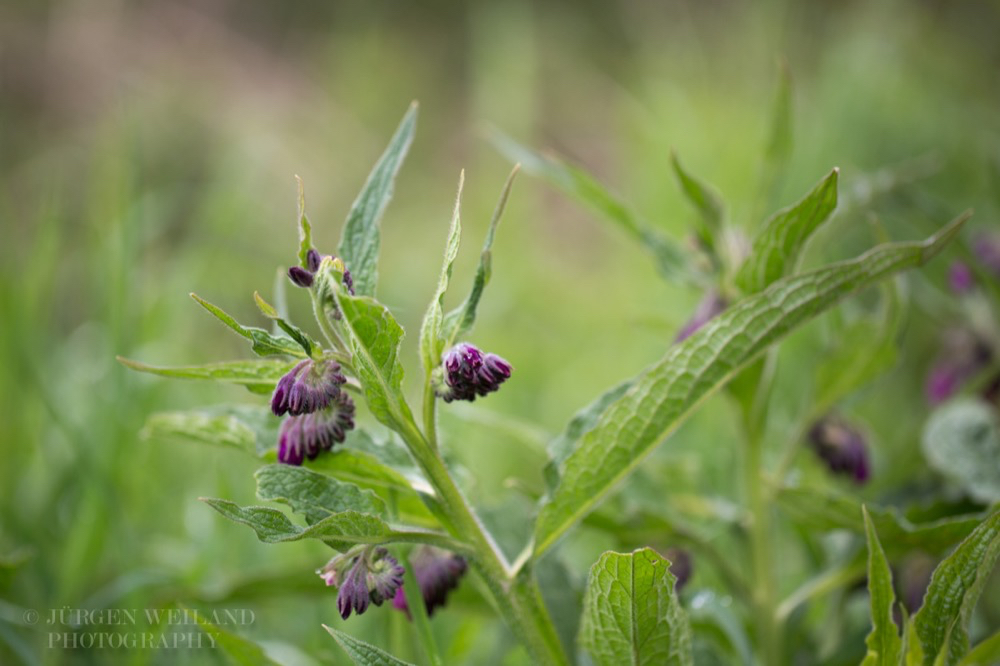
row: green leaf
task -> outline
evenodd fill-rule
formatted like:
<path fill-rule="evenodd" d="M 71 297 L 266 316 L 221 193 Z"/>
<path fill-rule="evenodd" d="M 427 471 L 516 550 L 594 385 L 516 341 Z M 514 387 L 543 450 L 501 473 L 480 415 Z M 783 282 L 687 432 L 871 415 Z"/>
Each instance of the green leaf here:
<path fill-rule="evenodd" d="M 252 429 L 239 421 L 236 417 L 228 415 L 213 415 L 196 411 L 155 413 L 149 417 L 141 433 L 143 439 L 164 439 L 170 437 L 181 437 L 204 443 L 228 446 L 251 452 L 256 450 L 256 436 Z"/>
<path fill-rule="evenodd" d="M 870 597 L 873 628 L 866 640 L 868 650 L 862 666 L 898 666 L 902 649 L 901 640 L 892 616 L 892 608 L 895 601 L 891 571 L 874 526 L 866 508 L 862 508 L 868 546 L 868 586 Z"/>
<path fill-rule="evenodd" d="M 765 159 L 770 169 L 774 171 L 780 171 L 784 169 L 791 155 L 793 143 L 792 120 L 792 86 L 791 75 L 787 62 L 783 58 L 779 64 L 778 72 L 779 76 L 777 89 L 775 95 L 768 138 L 765 150 Z"/>
<path fill-rule="evenodd" d="M 252 342 L 252 350 L 260 356 L 281 355 L 288 355 L 300 357 L 306 356 L 302 349 L 293 339 L 282 336 L 275 336 L 262 329 L 254 327 L 247 327 L 240 324 L 231 316 L 218 307 L 193 294 L 189 295 L 214 316 L 238 334 Z"/>
<path fill-rule="evenodd" d="M 498 149 L 514 162 L 520 163 L 527 172 L 543 178 L 601 214 L 642 245 L 653 257 L 659 271 L 665 278 L 695 284 L 693 269 L 687 257 L 688 252 L 677 243 L 652 228 L 638 217 L 627 205 L 611 193 L 587 172 L 553 157 L 537 152 L 519 144 L 497 131 L 492 138 Z"/>
<path fill-rule="evenodd" d="M 268 393 L 272 391 L 278 380 L 293 367 L 295 363 L 273 360 L 254 360 L 223 362 L 194 366 L 176 366 L 172 367 L 152 366 L 118 356 L 117 360 L 125 366 L 137 371 L 172 378 L 222 381 L 242 385 L 256 393 Z"/>
<path fill-rule="evenodd" d="M 971 615 L 989 577 L 1000 557 L 1000 511 L 985 519 L 934 571 L 923 602 L 913 621 L 924 655 L 924 666 L 931 666 L 939 661 L 947 666 L 956 665 L 969 650 L 968 628 Z"/>
<path fill-rule="evenodd" d="M 328 626 L 322 626 L 331 634 L 340 646 L 349 656 L 356 666 L 413 666 L 407 662 L 398 659 L 381 649 Z"/>
<path fill-rule="evenodd" d="M 263 543 L 278 543 L 310 539 L 319 539 L 340 550 L 346 550 L 350 545 L 363 544 L 385 544 L 395 542 L 424 543 L 459 552 L 467 552 L 467 548 L 461 543 L 441 533 L 410 527 L 393 528 L 379 517 L 355 511 L 345 511 L 331 515 L 305 528 L 296 525 L 282 512 L 273 508 L 257 506 L 242 507 L 228 500 L 209 498 L 199 498 L 228 519 L 252 528 Z"/>
<path fill-rule="evenodd" d="M 186 612 L 185 615 L 194 618 L 201 629 L 209 636 L 212 647 L 218 646 L 231 663 L 241 666 L 279 666 L 277 662 L 268 657 L 263 648 L 256 643 L 239 635 L 222 628 L 211 622 L 201 613 L 196 610 L 189 609 L 182 605 L 177 606 Z"/>
<path fill-rule="evenodd" d="M 747 294 L 757 293 L 778 279 L 793 272 L 800 253 L 809 237 L 830 215 L 837 206 L 837 186 L 839 170 L 835 168 L 825 177 L 799 202 L 773 215 L 753 242 L 751 253 L 740 269 L 736 277 L 737 285 Z"/>
<path fill-rule="evenodd" d="M 491 277 L 492 271 L 492 247 L 497 229 L 505 208 L 515 178 L 520 169 L 520 164 L 514 166 L 507 179 L 493 213 L 484 242 L 470 294 L 457 308 L 445 315 L 441 336 L 443 340 L 442 349 L 447 349 L 470 332 L 475 322 L 479 302 L 483 292 Z"/>
<path fill-rule="evenodd" d="M 263 299 L 258 292 L 254 291 L 254 300 L 262 314 L 273 321 L 303 348 L 307 356 L 311 356 L 314 348 L 320 348 L 319 345 L 298 328 L 288 322 L 278 314 L 277 310 Z"/>
<path fill-rule="evenodd" d="M 912 550 L 923 550 L 933 554 L 940 553 L 973 531 L 982 519 L 980 515 L 970 515 L 956 516 L 915 524 L 900 515 L 897 510 L 868 506 L 867 510 L 886 550 L 892 555 L 900 555 Z M 861 506 L 858 500 L 852 496 L 831 490 L 812 487 L 784 487 L 777 494 L 778 503 L 792 520 L 817 532 L 845 529 L 861 535 L 866 531 L 861 516 Z"/>
<path fill-rule="evenodd" d="M 1000 661 L 1000 631 L 999 631 L 981 642 L 959 662 L 959 666 L 996 666 Z"/>
<path fill-rule="evenodd" d="M 591 569 L 585 595 L 580 640 L 599 666 L 617 666 L 621 664 L 676 665 L 692 664 L 690 625 L 674 590 L 676 579 L 669 571 L 670 562 L 646 547 L 629 554 L 605 552 Z"/>
<path fill-rule="evenodd" d="M 856 259 L 834 264 L 810 273 L 779 280 L 764 291 L 733 305 L 682 343 L 671 347 L 664 358 L 639 375 L 633 387 L 604 411 L 595 428 L 586 433 L 560 469 L 562 479 L 549 501 L 542 506 L 535 530 L 536 554 L 545 551 L 568 529 L 596 506 L 616 485 L 632 472 L 660 439 L 673 432 L 699 404 L 779 339 L 847 296 L 889 274 L 929 261 L 957 233 L 967 216 L 963 215 L 927 241 L 881 245 Z"/>
<path fill-rule="evenodd" d="M 930 466 L 956 483 L 973 498 L 984 503 L 1000 502 L 1000 466 L 996 465 L 1000 457 L 1000 421 L 994 408 L 989 404 L 973 398 L 961 398 L 945 404 L 933 411 L 925 426 L 922 441 L 923 452 Z"/>
<path fill-rule="evenodd" d="M 460 208 L 462 191 L 464 184 L 464 169 L 460 174 L 458 188 L 449 231 L 446 243 L 444 257 L 437 288 L 426 311 L 421 328 L 419 344 L 425 372 L 429 376 L 435 367 L 439 366 L 443 347 L 442 336 L 443 302 L 453 270 L 453 265 L 459 250 L 461 234 Z"/>
<path fill-rule="evenodd" d="M 418 104 L 414 101 L 404 116 L 388 146 L 374 167 L 348 214 L 337 253 L 351 272 L 355 293 L 360 296 L 374 296 L 378 275 L 377 266 L 380 243 L 379 225 L 385 209 L 392 196 L 395 178 L 412 142 L 416 124 Z"/>
<path fill-rule="evenodd" d="M 301 268 L 306 268 L 308 265 L 307 257 L 309 249 L 313 248 L 311 234 L 311 225 L 305 213 L 305 205 L 304 184 L 301 178 L 296 175 L 295 177 L 297 184 L 297 200 L 298 204 L 297 209 L 297 222 L 299 233 L 300 246 L 298 255 Z"/>
<path fill-rule="evenodd" d="M 300 467 L 281 464 L 274 464 L 260 468 L 255 474 L 258 498 L 262 500 L 277 501 L 287 504 L 296 512 L 305 516 L 307 523 L 314 524 L 331 515 L 347 511 L 380 515 L 385 513 L 385 503 L 370 490 L 363 490 L 356 485 L 339 481 L 323 474 Z"/>
<path fill-rule="evenodd" d="M 402 393 L 403 368 L 399 358 L 399 350 L 404 331 L 386 307 L 372 298 L 365 296 L 351 296 L 339 287 L 335 290 L 338 306 L 343 316 L 344 329 L 347 331 L 358 379 L 361 383 L 369 409 L 378 420 L 391 428 L 412 425 L 413 419 Z"/>
<path fill-rule="evenodd" d="M 697 209 L 701 222 L 697 235 L 708 249 L 714 253 L 716 248 L 715 239 L 721 230 L 724 216 L 724 205 L 719 195 L 707 185 L 688 173 L 681 164 L 676 152 L 671 152 L 671 161 L 675 174 L 680 184 L 682 191 L 690 203 Z"/>

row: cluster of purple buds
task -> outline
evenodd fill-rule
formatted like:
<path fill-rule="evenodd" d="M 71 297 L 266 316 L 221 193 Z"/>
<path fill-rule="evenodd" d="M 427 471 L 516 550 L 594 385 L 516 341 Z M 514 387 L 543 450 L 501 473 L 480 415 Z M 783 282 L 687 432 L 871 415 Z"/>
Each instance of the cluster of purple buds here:
<path fill-rule="evenodd" d="M 442 356 L 442 364 L 435 373 L 435 394 L 448 402 L 459 400 L 474 401 L 477 396 L 484 396 L 497 390 L 502 383 L 511 376 L 512 366 L 498 355 L 490 353 L 484 354 L 476 347 L 467 343 L 458 343 Z"/>
<path fill-rule="evenodd" d="M 288 273 L 289 279 L 297 286 L 304 288 L 312 287 L 315 280 L 315 274 L 318 270 L 322 261 L 323 257 L 317 250 L 312 248 L 308 250 L 306 259 L 307 267 L 293 266 L 289 268 Z M 351 295 L 354 295 L 353 282 L 350 271 L 345 268 L 343 275 L 343 284 Z"/>
<path fill-rule="evenodd" d="M 345 376 L 340 372 L 341 368 L 337 361 L 305 359 L 296 365 L 279 380 L 272 395 L 271 408 L 275 415 L 281 416 L 287 413 L 296 416 L 324 409 L 339 398 L 341 394 L 341 387 L 346 381 Z"/>
<path fill-rule="evenodd" d="M 413 572 L 421 592 L 428 615 L 432 615 L 436 608 L 444 606 L 450 591 L 456 587 L 467 569 L 467 563 L 464 557 L 429 546 L 424 546 L 414 551 L 410 558 L 410 563 L 413 568 Z M 392 602 L 394 607 L 410 614 L 403 589 L 399 587 Z"/>
<path fill-rule="evenodd" d="M 705 295 L 697 307 L 692 317 L 678 333 L 675 339 L 675 343 L 683 341 L 692 335 L 709 321 L 724 311 L 728 305 L 726 300 L 716 289 L 710 289 Z"/>
<path fill-rule="evenodd" d="M 313 460 L 322 452 L 330 450 L 335 444 L 343 442 L 347 431 L 354 427 L 355 406 L 350 397 L 342 391 L 329 407 L 312 413 L 288 417 L 281 424 L 278 442 L 278 461 L 291 465 L 301 465 L 305 458 Z"/>
<path fill-rule="evenodd" d="M 941 354 L 932 368 L 925 385 L 925 391 L 928 402 L 937 405 L 949 399 L 968 381 L 987 368 L 993 359 L 993 353 L 989 345 L 977 334 L 967 329 L 954 329 L 947 332 Z"/>
<path fill-rule="evenodd" d="M 813 449 L 832 472 L 851 476 L 856 483 L 864 483 L 870 477 L 870 468 L 866 441 L 862 433 L 838 417 L 826 416 L 815 423 L 809 431 L 808 438 Z"/>
<path fill-rule="evenodd" d="M 338 610 L 345 621 L 354 612 L 360 615 L 366 611 L 370 603 L 379 606 L 386 600 L 393 598 L 401 588 L 405 571 L 395 558 L 389 555 L 386 548 L 364 545 L 332 558 L 318 573 L 328 586 L 335 586 L 339 587 L 337 600 Z"/>

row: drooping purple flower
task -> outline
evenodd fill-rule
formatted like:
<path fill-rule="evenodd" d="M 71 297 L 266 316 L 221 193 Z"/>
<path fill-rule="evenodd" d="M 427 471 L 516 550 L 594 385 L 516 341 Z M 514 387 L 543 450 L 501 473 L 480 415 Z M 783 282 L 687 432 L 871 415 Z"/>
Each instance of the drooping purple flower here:
<path fill-rule="evenodd" d="M 973 244 L 973 251 L 980 262 L 989 272 L 996 276 L 1000 277 L 1000 235 L 983 232 L 976 237 Z"/>
<path fill-rule="evenodd" d="M 281 424 L 278 441 L 278 460 L 283 463 L 293 465 L 301 465 L 305 458 L 314 459 L 322 452 L 330 450 L 335 444 L 343 442 L 347 431 L 354 427 L 355 404 L 346 393 L 342 392 L 328 408 L 307 414 L 287 417 Z"/>
<path fill-rule="evenodd" d="M 462 556 L 429 546 L 424 546 L 414 551 L 410 558 L 410 563 L 426 607 L 428 615 L 432 615 L 436 609 L 445 605 L 448 595 L 457 585 L 467 570 L 467 562 Z M 410 615 L 403 588 L 396 589 L 393 601 L 394 607 Z"/>
<path fill-rule="evenodd" d="M 314 273 L 298 266 L 291 266 L 288 271 L 288 275 L 290 279 L 295 285 L 303 288 L 307 288 L 311 287 L 314 281 Z"/>
<path fill-rule="evenodd" d="M 813 450 L 827 465 L 832 472 L 851 476 L 856 483 L 864 483 L 870 477 L 870 468 L 866 440 L 861 432 L 838 417 L 828 415 L 815 423 L 809 431 L 808 438 Z"/>
<path fill-rule="evenodd" d="M 972 290 L 975 284 L 973 273 L 969 266 L 963 262 L 959 261 L 954 261 L 949 268 L 949 284 L 953 292 L 957 294 L 965 294 Z"/>
<path fill-rule="evenodd" d="M 937 405 L 951 398 L 964 384 L 986 368 L 993 358 L 993 353 L 989 345 L 975 333 L 966 329 L 954 329 L 947 332 L 940 355 L 932 367 L 925 384 L 925 393 L 929 403 Z"/>
<path fill-rule="evenodd" d="M 723 312 L 728 305 L 727 302 L 718 291 L 714 289 L 710 289 L 704 296 L 695 311 L 692 317 L 679 332 L 675 338 L 675 343 L 680 342 L 688 338 L 714 317 Z"/>
<path fill-rule="evenodd" d="M 388 552 L 386 548 L 364 545 L 332 558 L 318 573 L 328 586 L 335 586 L 339 587 L 337 600 L 338 610 L 345 621 L 354 612 L 360 615 L 366 611 L 370 603 L 379 606 L 386 600 L 394 597 L 403 584 L 404 569 Z"/>
<path fill-rule="evenodd" d="M 305 359 L 295 366 L 279 380 L 272 395 L 271 407 L 274 414 L 280 417 L 286 413 L 297 415 L 307 414 L 325 408 L 338 398 L 341 393 L 340 387 L 346 380 L 337 361 Z"/>
<path fill-rule="evenodd" d="M 461 343 L 456 345 L 442 356 L 442 364 L 438 369 L 435 379 L 435 394 L 448 402 L 459 400 L 474 401 L 477 396 L 484 396 L 498 389 L 503 382 L 511 376 L 512 366 L 498 355 L 490 353 L 484 354 L 476 347 L 467 343 Z"/>
<path fill-rule="evenodd" d="M 677 547 L 669 547 L 663 555 L 671 562 L 669 569 L 676 579 L 675 586 L 675 591 L 680 592 L 690 579 L 693 571 L 693 564 L 691 555 L 687 550 Z"/>

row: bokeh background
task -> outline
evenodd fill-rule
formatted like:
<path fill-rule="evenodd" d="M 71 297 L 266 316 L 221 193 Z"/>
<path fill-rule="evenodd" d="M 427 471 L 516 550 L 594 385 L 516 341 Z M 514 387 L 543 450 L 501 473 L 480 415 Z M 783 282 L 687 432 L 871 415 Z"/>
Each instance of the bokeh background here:
<path fill-rule="evenodd" d="M 730 219 L 750 230 L 771 209 L 795 200 L 833 166 L 842 167 L 843 189 L 863 204 L 836 218 L 810 250 L 806 264 L 854 255 L 877 237 L 873 219 L 894 239 L 922 238 L 966 207 L 976 209 L 973 228 L 996 227 L 1000 209 L 995 166 L 1000 144 L 1000 2 L 592 2 L 265 3 L 228 1 L 7 0 L 0 10 L 0 663 L 174 663 L 178 653 L 153 650 L 66 650 L 48 646 L 50 628 L 25 622 L 25 610 L 188 607 L 253 610 L 254 621 L 236 630 L 264 643 L 287 663 L 347 663 L 319 623 L 339 625 L 334 596 L 313 573 L 329 554 L 320 543 L 264 546 L 246 529 L 224 521 L 196 499 L 213 495 L 253 504 L 253 460 L 241 453 L 180 441 L 146 441 L 138 435 L 152 411 L 260 399 L 235 388 L 138 376 L 115 363 L 116 354 L 164 365 L 249 357 L 249 349 L 187 298 L 194 291 L 250 324 L 262 325 L 250 295 L 268 292 L 296 251 L 294 174 L 302 176 L 318 247 L 332 252 L 349 205 L 411 100 L 421 101 L 417 135 L 384 221 L 379 293 L 408 331 L 405 362 L 416 377 L 415 331 L 435 283 L 459 170 L 465 168 L 464 247 L 455 269 L 456 299 L 471 279 L 485 227 L 510 164 L 488 139 L 496 128 L 528 145 L 553 149 L 594 173 L 655 226 L 683 238 L 694 218 L 669 169 L 670 149 L 726 196 Z M 467 408 L 445 410 L 445 443 L 468 472 L 467 489 L 488 517 L 520 535 L 542 481 L 545 442 L 590 398 L 660 357 L 701 296 L 662 280 L 645 254 L 605 221 L 535 178 L 519 176 L 494 251 L 494 278 L 484 300 L 473 341 L 510 359 L 517 371 L 502 393 Z M 874 433 L 874 481 L 858 493 L 889 504 L 918 496 L 936 482 L 917 452 L 925 411 L 922 384 L 951 309 L 943 259 L 903 284 L 913 298 L 897 367 L 842 407 Z M 739 438 L 730 405 L 716 397 L 661 450 L 632 489 L 668 510 L 696 492 L 732 502 Z M 525 657 L 468 583 L 433 624 L 454 663 L 524 663 Z M 771 434 L 786 438 L 806 402 L 824 331 L 823 320 L 790 339 L 780 363 Z M 794 146 L 788 175 L 774 201 L 759 200 L 759 174 L 782 60 L 793 76 Z M 404 657 L 416 657 L 405 617 L 383 608 L 346 626 Z M 829 664 L 858 657 L 867 622 L 863 603 L 816 640 Z M 579 580 L 607 542 L 583 529 L 562 552 Z M 182 657 L 200 663 L 222 663 L 215 651 L 194 650 Z M 790 552 L 782 589 L 794 589 L 797 556 Z M 291 310 L 308 323 L 305 297 L 290 292 Z M 710 567 L 701 567 L 694 583 L 718 588 Z M 1000 624 L 996 599 L 985 621 Z"/>

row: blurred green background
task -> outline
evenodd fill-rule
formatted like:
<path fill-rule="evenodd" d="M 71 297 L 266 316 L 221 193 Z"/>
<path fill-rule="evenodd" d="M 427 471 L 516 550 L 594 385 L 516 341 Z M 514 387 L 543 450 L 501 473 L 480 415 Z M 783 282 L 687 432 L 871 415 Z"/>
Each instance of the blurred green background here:
<path fill-rule="evenodd" d="M 296 252 L 294 174 L 302 176 L 318 247 L 332 253 L 349 205 L 411 99 L 421 103 L 417 135 L 384 221 L 379 295 L 409 332 L 405 360 L 412 380 L 418 368 L 415 331 L 434 286 L 459 171 L 465 167 L 464 247 L 455 268 L 456 299 L 474 272 L 482 236 L 510 165 L 487 138 L 494 127 L 530 146 L 552 148 L 596 174 L 653 224 L 681 238 L 694 217 L 668 167 L 674 146 L 689 169 L 725 194 L 731 219 L 750 230 L 769 211 L 796 199 L 833 166 L 842 168 L 842 193 L 872 204 L 840 214 L 811 248 L 807 264 L 850 256 L 874 242 L 873 212 L 893 239 L 921 238 L 968 206 L 977 210 L 972 227 L 996 227 L 1000 209 L 989 166 L 1000 156 L 1000 2 L 546 2 L 313 3 L 11 0 L 0 6 L 0 467 L 0 663 L 176 663 L 177 651 L 60 649 L 43 623 L 49 608 L 163 608 L 179 601 L 196 608 L 252 609 L 255 621 L 236 630 L 263 642 L 289 663 L 346 663 L 319 623 L 339 625 L 334 596 L 313 573 L 329 554 L 319 543 L 264 546 L 250 531 L 222 520 L 196 498 L 214 495 L 252 504 L 255 461 L 237 452 L 138 436 L 152 411 L 260 399 L 235 388 L 141 377 L 114 363 L 117 354 L 159 365 L 249 357 L 249 349 L 187 298 L 192 290 L 249 323 L 263 325 L 250 297 L 256 288 L 266 295 Z M 494 273 L 472 341 L 509 359 L 516 370 L 510 385 L 488 401 L 445 411 L 445 444 L 468 471 L 467 488 L 477 504 L 518 535 L 531 515 L 526 497 L 541 491 L 545 441 L 593 396 L 660 357 L 701 296 L 661 280 L 645 254 L 605 222 L 536 179 L 522 175 L 517 182 L 494 251 Z M 845 407 L 874 433 L 874 480 L 862 494 L 888 503 L 917 495 L 934 480 L 916 452 L 925 413 L 921 385 L 951 307 L 943 286 L 947 258 L 904 281 L 914 298 L 898 367 Z M 726 399 L 715 398 L 660 451 L 630 489 L 667 508 L 694 491 L 733 501 L 738 434 Z M 523 663 L 525 658 L 466 583 L 456 603 L 434 618 L 439 640 L 455 663 Z M 782 356 L 771 431 L 779 441 L 809 401 L 809 381 L 824 344 L 822 320 L 791 339 Z M 794 140 L 791 169 L 777 200 L 762 202 L 756 192 L 781 59 L 793 78 Z M 417 659 L 403 615 L 384 609 L 348 622 L 349 631 Z M 562 550 L 576 579 L 609 543 L 583 530 Z M 900 167 L 927 176 L 870 197 L 881 168 Z M 867 622 L 863 607 L 842 634 L 847 656 L 858 655 Z M 289 293 L 291 310 L 308 323 L 304 294 Z M 183 659 L 221 663 L 214 650 L 192 650 Z M 781 589 L 796 587 L 794 552 Z M 706 566 L 694 583 L 717 585 Z M 41 623 L 26 622 L 28 608 L 42 612 Z M 836 644 L 824 657 L 838 664 Z"/>

